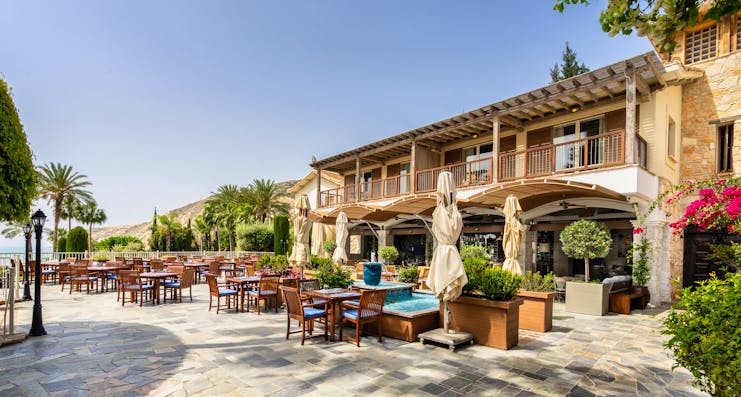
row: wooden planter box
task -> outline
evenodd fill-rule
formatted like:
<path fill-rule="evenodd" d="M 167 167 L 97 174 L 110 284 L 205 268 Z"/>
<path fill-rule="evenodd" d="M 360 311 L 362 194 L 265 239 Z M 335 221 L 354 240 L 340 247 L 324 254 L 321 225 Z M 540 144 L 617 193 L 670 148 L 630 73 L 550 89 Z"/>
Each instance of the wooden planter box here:
<path fill-rule="evenodd" d="M 607 314 L 609 306 L 609 293 L 610 285 L 606 284 L 602 284 L 579 282 L 566 282 L 566 311 L 570 312 L 600 316 Z"/>
<path fill-rule="evenodd" d="M 508 301 L 495 301 L 482 298 L 462 296 L 448 304 L 451 314 L 450 329 L 463 331 L 473 334 L 475 343 L 506 350 L 518 345 L 519 327 L 519 309 L 524 300 L 518 298 Z M 440 323 L 443 324 L 443 306 L 441 302 L 440 313 Z"/>
<path fill-rule="evenodd" d="M 523 290 L 518 292 L 517 296 L 523 300 L 523 304 L 519 309 L 519 328 L 529 330 L 540 332 L 546 332 L 552 329 L 553 307 L 553 303 L 556 293 L 554 292 L 536 292 Z"/>

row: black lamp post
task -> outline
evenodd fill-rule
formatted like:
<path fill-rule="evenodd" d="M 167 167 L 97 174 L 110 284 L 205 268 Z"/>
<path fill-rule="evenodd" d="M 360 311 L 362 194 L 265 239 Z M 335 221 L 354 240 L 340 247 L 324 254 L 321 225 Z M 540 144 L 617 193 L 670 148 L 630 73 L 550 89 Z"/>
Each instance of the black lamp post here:
<path fill-rule="evenodd" d="M 29 252 L 32 227 L 28 221 L 23 227 L 23 231 L 25 239 L 25 255 L 24 260 L 25 264 L 24 283 L 24 293 L 23 300 L 26 301 L 32 300 L 30 292 L 29 275 L 30 271 L 29 266 L 29 261 L 30 259 Z"/>
<path fill-rule="evenodd" d="M 41 241 L 44 223 L 46 218 L 45 214 L 41 210 L 37 210 L 33 215 L 32 218 L 36 240 L 35 281 L 35 296 L 33 309 L 32 324 L 29 336 L 41 336 L 47 334 L 43 326 L 42 316 L 41 293 Z"/>

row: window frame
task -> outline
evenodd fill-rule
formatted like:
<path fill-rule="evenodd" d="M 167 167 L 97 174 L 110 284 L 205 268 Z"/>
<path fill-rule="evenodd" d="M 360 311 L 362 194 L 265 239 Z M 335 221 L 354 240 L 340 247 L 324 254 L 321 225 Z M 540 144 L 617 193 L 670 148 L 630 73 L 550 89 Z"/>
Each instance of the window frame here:
<path fill-rule="evenodd" d="M 728 173 L 733 172 L 733 147 L 734 123 L 728 123 L 724 124 L 718 125 L 717 130 L 717 148 L 716 171 L 719 173 Z"/>
<path fill-rule="evenodd" d="M 708 25 L 685 33 L 684 38 L 684 55 L 683 53 L 684 63 L 687 65 L 713 59 L 717 57 L 719 53 L 719 41 L 720 29 L 717 23 L 714 22 Z M 714 34 L 706 45 L 713 46 L 713 54 L 703 58 L 702 48 L 704 45 L 702 34 L 710 30 L 714 30 Z M 692 48 L 690 48 L 689 41 L 693 39 Z M 694 47 L 700 46 L 699 50 Z M 695 36 L 699 36 L 699 38 L 695 38 Z"/>
<path fill-rule="evenodd" d="M 677 158 L 677 142 L 676 123 L 672 116 L 667 116 L 667 158 L 668 158 L 676 162 Z"/>

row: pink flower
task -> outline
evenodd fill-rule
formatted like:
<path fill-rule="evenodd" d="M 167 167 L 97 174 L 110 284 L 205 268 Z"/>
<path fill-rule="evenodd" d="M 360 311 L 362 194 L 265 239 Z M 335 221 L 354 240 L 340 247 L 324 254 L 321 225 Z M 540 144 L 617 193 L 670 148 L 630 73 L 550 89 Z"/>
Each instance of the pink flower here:
<path fill-rule="evenodd" d="M 633 229 L 633 234 L 640 234 L 644 232 L 644 229 L 642 227 L 638 226 Z"/>

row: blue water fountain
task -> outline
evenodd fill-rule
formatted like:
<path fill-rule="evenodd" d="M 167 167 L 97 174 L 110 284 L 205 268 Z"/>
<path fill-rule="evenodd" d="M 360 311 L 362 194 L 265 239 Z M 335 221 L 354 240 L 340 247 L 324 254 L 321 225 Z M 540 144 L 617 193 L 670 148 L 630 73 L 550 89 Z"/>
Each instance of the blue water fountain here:
<path fill-rule="evenodd" d="M 371 286 L 375 286 L 379 284 L 381 280 L 382 272 L 382 264 L 377 262 L 368 262 L 363 264 L 363 280 L 365 284 Z"/>

